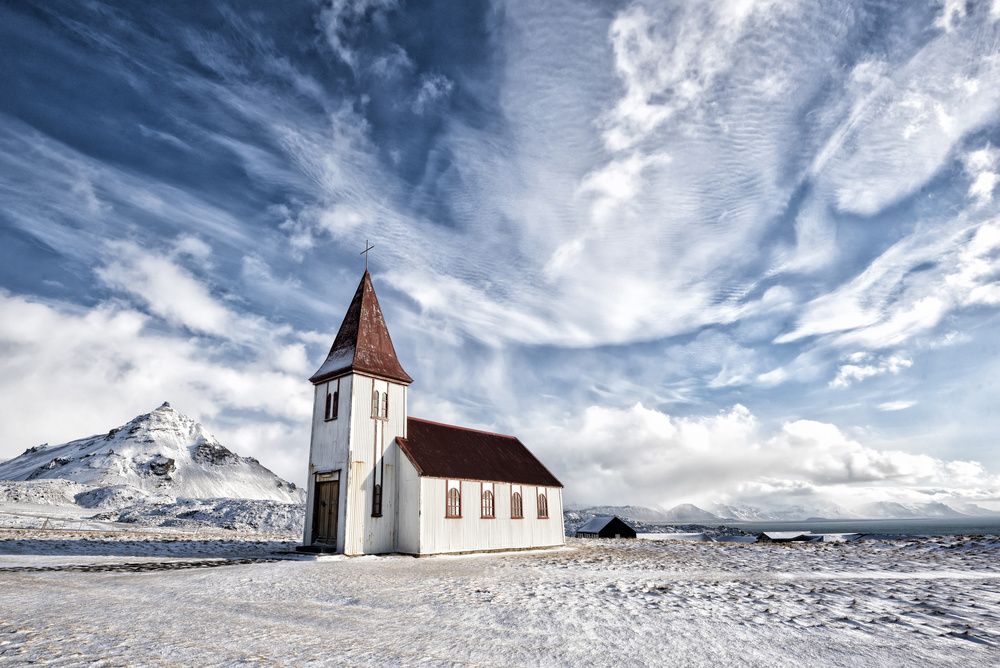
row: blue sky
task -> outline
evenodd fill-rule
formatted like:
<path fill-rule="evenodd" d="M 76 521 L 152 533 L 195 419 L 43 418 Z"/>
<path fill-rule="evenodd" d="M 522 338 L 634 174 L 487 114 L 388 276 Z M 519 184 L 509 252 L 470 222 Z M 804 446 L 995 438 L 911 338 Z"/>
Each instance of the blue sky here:
<path fill-rule="evenodd" d="M 558 2 L 465 3 L 337 0 L 253 4 L 189 3 L 15 2 L 0 6 L 0 383 L 1 457 L 113 427 L 166 401 L 207 425 L 222 442 L 303 483 L 312 393 L 307 378 L 322 361 L 365 266 L 358 252 L 372 240 L 371 271 L 401 362 L 415 381 L 409 393 L 410 415 L 517 434 L 565 481 L 570 503 L 743 502 L 766 506 L 940 501 L 1000 508 L 998 308 L 1000 304 L 1000 2 Z"/>

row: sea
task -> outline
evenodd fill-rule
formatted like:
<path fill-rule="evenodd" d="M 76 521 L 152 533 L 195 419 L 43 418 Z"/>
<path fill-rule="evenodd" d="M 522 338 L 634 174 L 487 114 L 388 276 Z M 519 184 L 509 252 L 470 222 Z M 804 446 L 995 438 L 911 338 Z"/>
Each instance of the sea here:
<path fill-rule="evenodd" d="M 869 519 L 845 520 L 839 519 L 814 519 L 799 521 L 763 521 L 741 522 L 718 521 L 718 525 L 734 527 L 749 533 L 758 533 L 768 531 L 806 531 L 831 534 L 852 533 L 888 535 L 1000 535 L 1000 516 L 991 517 L 931 518 L 879 520 Z"/>

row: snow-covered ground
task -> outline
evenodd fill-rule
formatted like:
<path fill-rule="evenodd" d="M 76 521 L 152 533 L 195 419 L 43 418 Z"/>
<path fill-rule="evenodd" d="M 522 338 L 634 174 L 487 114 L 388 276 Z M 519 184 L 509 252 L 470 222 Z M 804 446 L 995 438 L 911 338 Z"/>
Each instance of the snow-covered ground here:
<path fill-rule="evenodd" d="M 211 536 L 3 530 L 0 539 L 0 665 L 46 662 L 52 665 L 241 665 L 247 663 L 294 665 L 652 665 L 1000 666 L 1000 540 L 982 537 L 788 544 L 569 539 L 566 549 L 419 559 L 401 556 L 303 559 L 274 554 L 292 546 L 273 536 Z"/>
<path fill-rule="evenodd" d="M 13 483 L 0 480 L 0 528 L 140 531 L 153 526 L 165 531 L 209 531 L 222 530 L 262 533 L 295 534 L 301 537 L 304 518 L 304 503 L 285 503 L 269 500 L 233 499 L 222 498 L 204 499 L 170 498 L 168 503 L 153 503 L 143 500 L 136 504 L 101 508 L 90 508 L 71 503 L 59 503 L 46 497 L 42 499 L 24 495 L 21 502 L 3 502 L 3 491 L 13 485 L 32 485 L 36 483 Z M 58 486 L 76 484 L 69 481 L 43 481 Z M 97 488 L 101 492 L 109 488 Z M 123 504 L 128 502 L 118 499 Z"/>

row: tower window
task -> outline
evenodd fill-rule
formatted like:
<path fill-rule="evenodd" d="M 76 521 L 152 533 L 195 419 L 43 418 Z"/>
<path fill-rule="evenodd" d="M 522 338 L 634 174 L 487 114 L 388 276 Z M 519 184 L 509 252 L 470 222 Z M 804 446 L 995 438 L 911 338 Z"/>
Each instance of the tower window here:
<path fill-rule="evenodd" d="M 382 408 L 381 417 L 387 419 L 388 417 L 388 400 L 389 402 L 388 392 L 384 392 L 382 396 Z"/>
<path fill-rule="evenodd" d="M 547 498 L 545 492 L 539 493 L 537 498 L 538 512 L 538 518 L 541 519 L 548 518 L 548 511 Z"/>
<path fill-rule="evenodd" d="M 461 495 L 460 490 L 456 487 L 452 487 L 448 490 L 447 499 L 447 504 L 446 517 L 451 518 L 457 518 L 461 517 Z"/>
<path fill-rule="evenodd" d="M 511 513 L 512 518 L 523 518 L 523 511 L 522 496 L 520 492 L 516 492 L 512 496 Z"/>
<path fill-rule="evenodd" d="M 337 419 L 338 415 L 339 391 L 335 390 L 333 393 L 327 392 L 326 399 L 325 412 L 324 417 L 326 421 Z"/>
<path fill-rule="evenodd" d="M 376 484 L 373 489 L 373 494 L 372 517 L 382 517 L 382 485 Z"/>
<path fill-rule="evenodd" d="M 379 393 L 376 389 L 374 392 L 373 390 L 372 407 L 372 418 L 379 418 Z"/>
<path fill-rule="evenodd" d="M 482 518 L 495 518 L 495 505 L 493 492 L 489 490 L 484 490 L 482 497 Z"/>

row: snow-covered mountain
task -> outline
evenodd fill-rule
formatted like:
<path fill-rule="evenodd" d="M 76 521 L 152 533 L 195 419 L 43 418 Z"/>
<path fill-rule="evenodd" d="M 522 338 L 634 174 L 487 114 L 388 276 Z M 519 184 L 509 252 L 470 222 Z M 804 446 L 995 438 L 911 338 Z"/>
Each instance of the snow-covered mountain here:
<path fill-rule="evenodd" d="M 44 479 L 64 479 L 92 487 L 86 498 L 78 498 L 76 502 L 89 507 L 120 505 L 106 503 L 113 497 L 122 496 L 125 501 L 147 496 L 163 496 L 199 498 L 227 498 L 271 500 L 286 503 L 302 503 L 305 491 L 282 479 L 251 457 L 241 457 L 224 447 L 199 423 L 173 409 L 166 402 L 158 408 L 104 434 L 89 437 L 54 446 L 43 445 L 30 448 L 19 456 L 0 464 L 0 480 L 26 481 Z"/>
<path fill-rule="evenodd" d="M 574 510 L 588 516 L 617 516 L 624 519 L 633 520 L 646 523 L 670 522 L 681 523 L 695 523 L 714 522 L 718 521 L 719 517 L 692 504 L 680 504 L 668 510 L 631 505 L 619 506 L 590 506 Z"/>
<path fill-rule="evenodd" d="M 735 520 L 743 522 L 750 521 L 765 521 L 774 520 L 775 518 L 771 513 L 758 507 L 745 504 L 726 504 L 718 503 L 711 506 L 713 513 L 723 520 Z"/>
<path fill-rule="evenodd" d="M 616 515 L 624 519 L 648 523 L 693 523 L 709 525 L 728 522 L 781 521 L 802 521 L 818 519 L 842 520 L 853 519 L 890 519 L 939 518 L 971 516 L 999 516 L 1000 512 L 972 504 L 963 504 L 953 507 L 940 502 L 909 504 L 882 502 L 849 509 L 831 502 L 817 501 L 809 504 L 760 507 L 736 501 L 732 503 L 717 503 L 709 506 L 709 511 L 689 503 L 680 504 L 668 510 L 638 506 L 593 506 L 581 508 L 573 511 L 583 517 L 602 515 Z"/>
<path fill-rule="evenodd" d="M 859 514 L 848 510 L 836 504 L 819 502 L 808 505 L 799 505 L 783 506 L 770 509 L 770 513 L 778 520 L 794 520 L 831 519 L 847 519 L 858 518 Z"/>
<path fill-rule="evenodd" d="M 699 507 L 689 503 L 677 505 L 664 513 L 664 521 L 670 522 L 699 523 L 710 523 L 719 521 L 719 517 Z"/>
<path fill-rule="evenodd" d="M 957 506 L 956 510 L 966 515 L 977 517 L 993 517 L 1000 516 L 1000 512 L 971 503 L 962 503 L 956 504 Z"/>
<path fill-rule="evenodd" d="M 1000 513 L 970 504 L 963 505 L 961 511 L 940 502 L 935 502 L 920 504 L 905 504 L 893 502 L 878 502 L 851 509 L 831 503 L 804 506 L 802 505 L 773 507 L 765 509 L 744 504 L 717 504 L 712 506 L 713 512 L 724 520 L 753 521 L 765 521 L 786 520 L 799 521 L 813 519 L 901 519 L 934 518 L 973 516 L 994 516 Z"/>
<path fill-rule="evenodd" d="M 640 506 L 634 506 L 630 505 L 622 506 L 616 506 L 602 505 L 600 506 L 590 506 L 582 508 L 574 509 L 589 516 L 615 516 L 635 520 L 642 522 L 654 522 L 666 520 L 665 514 L 662 510 Z M 565 510 L 571 510 L 569 507 Z"/>
<path fill-rule="evenodd" d="M 967 516 L 943 503 L 937 502 L 922 504 L 906 504 L 891 502 L 878 502 L 866 506 L 862 509 L 865 516 L 874 519 L 898 519 L 944 517 L 962 517 Z"/>

